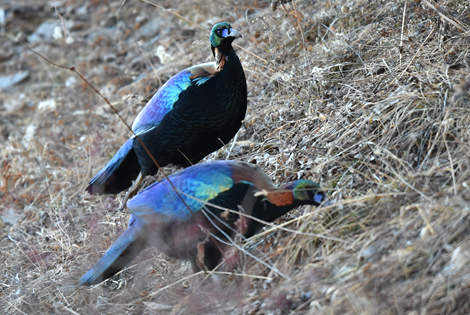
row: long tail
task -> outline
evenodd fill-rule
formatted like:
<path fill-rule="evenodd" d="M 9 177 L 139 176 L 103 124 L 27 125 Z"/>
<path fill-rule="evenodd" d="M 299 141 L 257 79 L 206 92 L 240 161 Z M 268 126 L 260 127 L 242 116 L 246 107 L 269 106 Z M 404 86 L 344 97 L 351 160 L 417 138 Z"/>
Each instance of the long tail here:
<path fill-rule="evenodd" d="M 111 246 L 105 253 L 101 259 L 87 272 L 83 275 L 79 281 L 79 285 L 91 285 L 96 284 L 114 275 L 128 265 L 136 255 L 146 247 L 146 240 L 143 229 L 143 224 L 138 218 L 133 215 L 131 215 L 128 228 Z"/>
<path fill-rule="evenodd" d="M 121 192 L 131 186 L 133 180 L 136 178 L 140 171 L 140 166 L 138 162 L 137 157 L 133 149 L 134 138 L 130 138 L 125 142 L 112 158 L 91 180 L 86 190 L 91 194 L 112 194 Z"/>

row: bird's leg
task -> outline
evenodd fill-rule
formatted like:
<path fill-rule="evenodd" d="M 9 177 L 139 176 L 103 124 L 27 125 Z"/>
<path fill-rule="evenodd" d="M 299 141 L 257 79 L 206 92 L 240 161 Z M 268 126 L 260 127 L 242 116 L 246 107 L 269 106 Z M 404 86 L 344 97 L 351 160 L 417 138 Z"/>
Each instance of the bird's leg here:
<path fill-rule="evenodd" d="M 240 257 L 239 250 L 233 247 L 232 246 L 229 250 L 224 253 L 224 260 L 226 264 L 228 272 L 229 271 L 233 271 L 240 261 Z"/>
<path fill-rule="evenodd" d="M 204 270 L 202 271 L 208 272 L 207 267 L 205 264 L 205 246 L 207 242 L 207 240 L 206 240 L 199 242 L 197 245 L 197 257 L 195 263 L 199 270 Z"/>
<path fill-rule="evenodd" d="M 236 231 L 240 234 L 244 236 L 246 233 L 248 229 L 248 223 L 247 218 L 244 214 L 247 212 L 244 209 L 244 207 L 239 205 L 238 208 L 239 213 L 238 218 L 234 223 L 235 228 L 236 226 Z"/>
<path fill-rule="evenodd" d="M 199 266 L 198 259 L 196 257 L 192 257 L 190 260 L 192 268 L 193 273 L 196 273 L 202 270 L 201 269 Z"/>
<path fill-rule="evenodd" d="M 134 181 L 132 185 L 127 192 L 119 208 L 119 210 L 123 210 L 126 206 L 128 199 L 132 198 L 138 191 L 142 183 L 144 177 L 142 174 L 142 172 L 139 172 L 139 174 L 135 181 Z"/>

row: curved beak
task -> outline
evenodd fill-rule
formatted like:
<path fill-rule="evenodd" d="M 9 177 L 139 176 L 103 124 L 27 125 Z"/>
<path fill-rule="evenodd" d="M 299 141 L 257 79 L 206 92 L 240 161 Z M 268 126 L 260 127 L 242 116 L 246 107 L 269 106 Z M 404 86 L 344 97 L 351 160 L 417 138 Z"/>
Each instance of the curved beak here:
<path fill-rule="evenodd" d="M 228 32 L 227 37 L 239 38 L 243 36 L 235 29 L 231 28 L 229 34 Z"/>

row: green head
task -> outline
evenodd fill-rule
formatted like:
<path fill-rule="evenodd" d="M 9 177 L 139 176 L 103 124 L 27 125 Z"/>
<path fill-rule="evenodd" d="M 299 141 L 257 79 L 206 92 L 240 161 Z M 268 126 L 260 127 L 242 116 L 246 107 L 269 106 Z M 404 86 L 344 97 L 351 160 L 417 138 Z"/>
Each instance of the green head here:
<path fill-rule="evenodd" d="M 241 37 L 240 33 L 236 30 L 232 28 L 230 24 L 226 22 L 221 22 L 214 25 L 211 31 L 210 36 L 210 40 L 212 48 L 219 48 L 223 50 L 231 47 L 232 41 L 236 38 Z"/>
<path fill-rule="evenodd" d="M 292 194 L 293 192 L 294 199 L 299 201 L 302 203 L 319 205 L 321 202 L 325 201 L 326 197 L 324 192 L 320 191 L 320 188 L 318 184 L 310 180 L 298 180 L 288 184 L 287 187 L 282 188 L 288 188 L 292 189 Z"/>

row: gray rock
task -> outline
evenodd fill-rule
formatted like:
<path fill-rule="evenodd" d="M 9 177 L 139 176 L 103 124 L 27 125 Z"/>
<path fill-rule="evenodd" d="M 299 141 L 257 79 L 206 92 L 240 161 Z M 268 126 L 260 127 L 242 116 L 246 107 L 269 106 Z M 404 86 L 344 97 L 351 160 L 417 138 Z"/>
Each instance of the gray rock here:
<path fill-rule="evenodd" d="M 150 38 L 154 36 L 159 32 L 161 26 L 161 22 L 158 18 L 154 18 L 152 19 L 151 19 L 147 22 L 140 28 L 136 31 L 136 34 L 137 38 L 143 37 L 146 38 Z"/>
<path fill-rule="evenodd" d="M 0 76 L 0 90 L 4 90 L 18 83 L 19 83 L 29 77 L 29 71 L 21 71 L 14 74 Z"/>
<path fill-rule="evenodd" d="M 16 213 L 13 209 L 7 209 L 3 215 L 1 215 L 1 217 L 2 221 L 6 224 L 14 225 L 24 216 L 21 214 Z"/>
<path fill-rule="evenodd" d="M 3 26 L 6 24 L 6 18 L 5 11 L 1 6 L 0 9 L 0 25 Z"/>
<path fill-rule="evenodd" d="M 46 39 L 53 39 L 54 30 L 56 26 L 59 26 L 59 22 L 55 20 L 48 20 L 39 25 L 39 26 L 35 31 L 34 33 L 29 36 L 28 37 L 28 41 L 31 42 L 35 42 Z"/>

